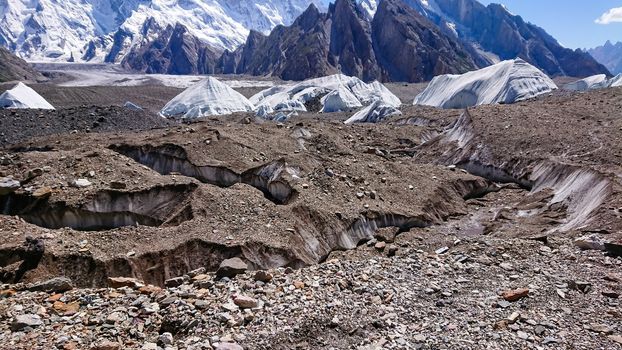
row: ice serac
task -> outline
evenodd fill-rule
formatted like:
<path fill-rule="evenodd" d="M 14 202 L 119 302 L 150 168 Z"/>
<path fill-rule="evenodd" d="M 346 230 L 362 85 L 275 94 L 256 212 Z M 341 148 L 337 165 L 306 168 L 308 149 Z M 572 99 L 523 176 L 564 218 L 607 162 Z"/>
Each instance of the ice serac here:
<path fill-rule="evenodd" d="M 415 98 L 414 104 L 431 106 L 449 109 L 456 108 L 462 108 L 485 104 L 512 103 L 532 98 L 556 90 L 557 86 L 547 75 L 533 66 L 521 59 L 515 59 L 501 62 L 489 67 L 461 75 L 444 75 L 435 77 L 423 92 Z"/>
<path fill-rule="evenodd" d="M 597 75 L 589 77 L 567 84 L 563 87 L 565 90 L 582 92 L 585 91 L 601 89 L 613 87 L 617 87 L 622 86 L 622 73 L 608 80 L 604 74 L 602 75 Z"/>
<path fill-rule="evenodd" d="M 564 90 L 577 91 L 585 91 L 603 88 L 607 86 L 608 80 L 606 74 L 600 74 L 598 75 L 592 76 L 567 84 L 563 86 Z"/>
<path fill-rule="evenodd" d="M 256 107 L 247 99 L 242 95 L 225 84 L 212 77 L 209 77 L 204 80 L 190 87 L 172 100 L 162 109 L 161 114 L 166 117 L 190 119 L 214 115 L 226 115 L 238 112 L 252 112 Z"/>
<path fill-rule="evenodd" d="M 12 89 L 5 91 L 0 97 L 0 108 L 19 109 L 39 109 L 54 110 L 53 106 L 35 91 L 31 88 L 20 82 Z"/>
<path fill-rule="evenodd" d="M 351 117 L 344 122 L 345 124 L 362 123 L 379 123 L 392 116 L 401 115 L 402 113 L 399 109 L 393 106 L 386 104 L 383 100 L 378 100 L 366 107 L 356 113 Z"/>
<path fill-rule="evenodd" d="M 366 83 L 355 77 L 351 77 L 341 74 L 336 74 L 329 76 L 307 80 L 302 82 L 292 84 L 278 85 L 262 91 L 251 97 L 250 101 L 257 106 L 257 111 L 264 116 L 274 112 L 283 111 L 307 111 L 306 105 L 311 104 L 315 101 L 319 102 L 320 108 L 315 111 L 327 112 L 348 111 L 380 101 L 389 106 L 396 107 L 401 106 L 401 101 L 382 84 L 378 82 Z"/>

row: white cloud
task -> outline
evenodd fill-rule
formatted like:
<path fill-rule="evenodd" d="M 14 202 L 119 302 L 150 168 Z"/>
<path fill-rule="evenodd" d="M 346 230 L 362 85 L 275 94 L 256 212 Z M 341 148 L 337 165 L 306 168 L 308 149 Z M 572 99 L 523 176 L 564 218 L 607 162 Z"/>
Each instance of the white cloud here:
<path fill-rule="evenodd" d="M 605 25 L 608 24 L 616 22 L 622 22 L 622 7 L 618 7 L 620 8 L 613 8 L 603 14 L 602 16 L 595 20 L 596 23 Z"/>

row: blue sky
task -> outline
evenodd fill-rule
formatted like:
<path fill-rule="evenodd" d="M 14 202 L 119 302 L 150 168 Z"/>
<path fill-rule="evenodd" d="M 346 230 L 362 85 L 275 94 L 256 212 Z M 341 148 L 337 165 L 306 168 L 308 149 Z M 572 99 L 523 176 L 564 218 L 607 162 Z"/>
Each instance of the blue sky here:
<path fill-rule="evenodd" d="M 563 45 L 570 48 L 590 48 L 604 44 L 606 40 L 617 41 L 622 41 L 622 0 L 498 0 L 492 1 L 480 0 L 483 4 L 496 3 L 502 3 L 513 13 L 519 15 L 524 19 L 543 28 Z M 595 23 L 598 18 L 603 24 Z"/>

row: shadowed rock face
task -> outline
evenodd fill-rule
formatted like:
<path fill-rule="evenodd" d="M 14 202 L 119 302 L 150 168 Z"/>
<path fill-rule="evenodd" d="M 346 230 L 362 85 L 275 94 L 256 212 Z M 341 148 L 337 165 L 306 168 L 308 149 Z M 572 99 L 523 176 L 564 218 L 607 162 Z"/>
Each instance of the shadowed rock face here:
<path fill-rule="evenodd" d="M 431 80 L 435 75 L 461 73 L 474 69 L 477 66 L 464 47 L 458 41 L 443 33 L 432 23 L 400 1 L 384 1 L 380 5 L 372 22 L 373 44 L 378 56 L 379 63 L 383 69 L 386 80 L 397 81 L 412 81 Z"/>
<path fill-rule="evenodd" d="M 399 0 L 387 0 L 382 2 L 372 23 L 354 0 L 339 0 L 329 7 L 328 14 L 321 14 L 313 4 L 289 27 L 278 27 L 266 38 L 259 39 L 257 34 L 251 35 L 246 45 L 236 52 L 239 61 L 234 69 L 231 64 L 235 59 L 227 59 L 225 73 L 235 72 L 256 75 L 271 74 L 287 80 L 302 80 L 339 72 L 365 80 L 402 81 L 416 82 L 431 79 L 434 75 L 450 73 L 462 73 L 475 68 L 475 64 L 461 43 L 444 33 L 428 20 Z"/>
<path fill-rule="evenodd" d="M 578 50 L 573 50 L 562 47 L 558 42 L 541 28 L 530 23 L 526 23 L 520 16 L 516 16 L 508 12 L 502 5 L 492 4 L 485 6 L 474 0 L 436 0 L 435 2 L 443 13 L 456 25 L 456 30 L 460 38 L 471 45 L 480 47 L 484 50 L 496 54 L 502 60 L 512 59 L 519 57 L 536 66 L 551 76 L 564 75 L 582 77 L 603 73 L 608 74 L 607 68 L 600 64 L 588 54 Z M 442 28 L 448 28 L 446 20 L 428 11 L 428 17 Z M 417 0 L 408 0 L 409 4 L 421 10 Z"/>
<path fill-rule="evenodd" d="M 174 74 L 211 74 L 215 72 L 215 66 L 219 54 L 211 47 L 188 32 L 186 27 L 178 23 L 175 27 L 169 26 L 160 33 L 155 40 L 136 47 L 124 58 L 121 64 L 126 68 L 151 74 L 153 73 Z"/>

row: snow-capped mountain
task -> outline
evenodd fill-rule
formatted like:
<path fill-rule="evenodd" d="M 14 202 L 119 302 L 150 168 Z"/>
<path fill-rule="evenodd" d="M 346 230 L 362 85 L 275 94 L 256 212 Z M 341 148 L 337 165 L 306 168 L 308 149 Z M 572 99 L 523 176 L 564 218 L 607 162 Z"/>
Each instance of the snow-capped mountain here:
<path fill-rule="evenodd" d="M 158 34 L 156 28 L 163 29 L 181 24 L 195 37 L 217 50 L 234 49 L 244 43 L 251 29 L 267 34 L 278 24 L 290 25 L 308 6 L 309 0 L 61 0 L 0 0 L 0 45 L 7 47 L 21 57 L 33 61 L 62 61 L 119 62 L 132 46 L 151 39 Z M 323 9 L 325 1 L 313 0 Z"/>

